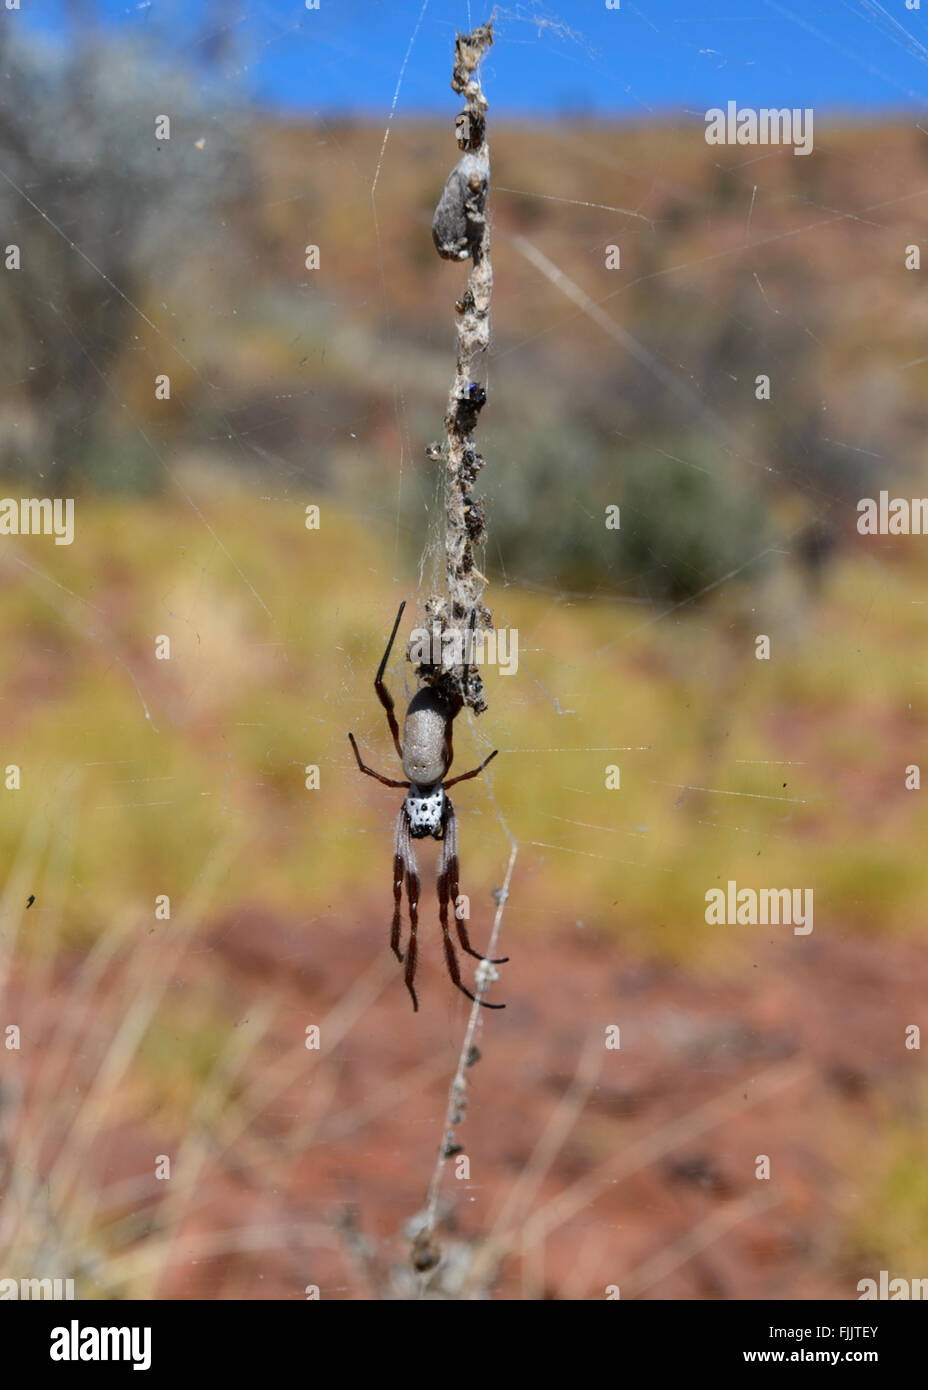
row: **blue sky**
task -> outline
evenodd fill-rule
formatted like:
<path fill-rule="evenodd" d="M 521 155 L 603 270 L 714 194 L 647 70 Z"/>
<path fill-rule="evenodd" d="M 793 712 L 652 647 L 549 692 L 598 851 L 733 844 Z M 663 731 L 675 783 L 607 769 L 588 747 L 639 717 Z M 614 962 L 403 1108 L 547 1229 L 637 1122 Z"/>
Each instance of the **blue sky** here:
<path fill-rule="evenodd" d="M 560 4 L 520 0 L 498 8 L 496 46 L 484 65 L 484 85 L 496 114 L 640 115 L 671 110 L 700 112 L 733 99 L 744 105 L 791 106 L 870 111 L 881 109 L 922 111 L 928 104 L 928 10 L 906 10 L 905 0 L 620 0 L 620 10 L 607 10 L 605 0 L 566 0 Z M 152 39 L 158 34 L 177 53 L 200 53 L 203 38 L 218 48 L 221 70 L 264 105 L 291 113 L 353 112 L 382 115 L 390 110 L 399 81 L 398 114 L 447 112 L 456 102 L 448 84 L 454 30 L 484 19 L 490 5 L 466 0 L 321 0 L 318 12 L 299 0 L 71 0 L 71 11 L 99 15 L 102 25 Z M 0 13 L 0 22 L 25 24 L 61 34 L 69 7 L 65 0 L 20 0 L 22 11 Z"/>

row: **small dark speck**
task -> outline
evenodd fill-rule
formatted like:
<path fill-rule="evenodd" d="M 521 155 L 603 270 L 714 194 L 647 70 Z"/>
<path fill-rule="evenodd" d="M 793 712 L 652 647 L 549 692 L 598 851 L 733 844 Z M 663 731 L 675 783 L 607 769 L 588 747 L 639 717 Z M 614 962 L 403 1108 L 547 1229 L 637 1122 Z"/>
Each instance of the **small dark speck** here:
<path fill-rule="evenodd" d="M 32 906 L 36 899 L 34 894 L 31 894 L 28 899 L 26 906 L 26 910 Z"/>

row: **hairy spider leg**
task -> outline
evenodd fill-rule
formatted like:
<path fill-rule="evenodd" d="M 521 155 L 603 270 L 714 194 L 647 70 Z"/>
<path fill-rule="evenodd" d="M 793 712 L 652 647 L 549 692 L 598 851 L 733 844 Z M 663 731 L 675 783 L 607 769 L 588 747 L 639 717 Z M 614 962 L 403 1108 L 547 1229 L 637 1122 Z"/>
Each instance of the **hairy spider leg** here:
<path fill-rule="evenodd" d="M 444 783 L 444 787 L 446 791 L 451 787 L 463 781 L 471 779 L 477 776 L 497 755 L 499 750 L 495 750 L 476 768 L 463 774 L 458 775 Z"/>
<path fill-rule="evenodd" d="M 403 781 L 388 778 L 364 764 L 360 756 L 353 733 L 349 733 L 348 736 L 360 770 L 367 775 L 371 776 L 388 787 L 409 789 L 411 785 L 410 781 L 402 780 Z"/>
<path fill-rule="evenodd" d="M 405 818 L 403 834 L 403 857 L 406 873 L 406 884 L 410 921 L 410 935 L 406 955 L 405 983 L 413 1002 L 414 1011 L 418 1012 L 418 1002 L 413 983 L 416 970 L 417 954 L 418 905 L 420 882 L 414 849 L 409 833 L 408 818 Z"/>
<path fill-rule="evenodd" d="M 457 693 L 453 705 L 449 708 L 445 724 L 444 737 L 444 754 L 445 758 L 443 774 L 443 781 L 452 766 L 454 754 L 453 749 L 453 724 L 458 714 L 465 704 L 470 692 L 470 666 L 466 660 L 463 667 L 464 673 L 461 692 Z M 474 630 L 476 617 L 476 608 L 472 608 L 469 626 L 469 631 L 472 639 Z"/>
<path fill-rule="evenodd" d="M 455 844 L 454 813 L 450 810 L 446 832 L 442 847 L 438 884 L 441 929 L 448 973 L 455 986 L 468 998 L 484 1007 L 495 1009 L 505 1008 L 505 1004 L 493 1004 L 476 996 L 463 984 L 458 963 L 449 929 L 448 920 L 449 877 L 450 873 L 448 847 Z"/>
<path fill-rule="evenodd" d="M 454 755 L 453 748 L 453 723 L 462 704 L 458 704 L 455 708 L 448 712 L 445 723 L 444 736 L 444 766 L 442 776 L 443 781 L 451 767 Z"/>
<path fill-rule="evenodd" d="M 466 703 L 470 694 L 470 683 L 471 663 L 465 659 L 464 668 L 463 691 L 463 702 Z M 464 656 L 473 655 L 473 635 L 475 630 L 476 616 L 476 607 L 472 607 L 469 623 L 469 632 L 471 640 L 469 647 L 469 653 L 465 652 Z"/>
<path fill-rule="evenodd" d="M 446 798 L 446 821 L 445 834 L 439 868 L 438 889 L 441 922 L 443 933 L 448 934 L 448 923 L 447 919 L 449 900 L 452 906 L 458 938 L 463 950 L 477 960 L 487 960 L 492 964 L 507 963 L 509 958 L 489 958 L 473 949 L 464 920 L 458 914 L 456 908 L 459 892 L 459 870 L 456 817 L 452 803 Z"/>
<path fill-rule="evenodd" d="M 403 754 L 393 698 L 383 681 L 383 677 L 405 606 L 405 600 L 400 604 L 389 640 L 375 678 L 374 685 L 378 698 L 385 711 L 395 748 L 402 764 Z"/>
<path fill-rule="evenodd" d="M 407 831 L 407 813 L 404 805 L 398 814 L 396 826 L 393 868 L 393 886 L 394 906 L 390 942 L 391 948 L 398 961 L 402 962 L 403 958 L 400 948 L 402 898 L 405 865 L 404 856 L 404 835 Z"/>

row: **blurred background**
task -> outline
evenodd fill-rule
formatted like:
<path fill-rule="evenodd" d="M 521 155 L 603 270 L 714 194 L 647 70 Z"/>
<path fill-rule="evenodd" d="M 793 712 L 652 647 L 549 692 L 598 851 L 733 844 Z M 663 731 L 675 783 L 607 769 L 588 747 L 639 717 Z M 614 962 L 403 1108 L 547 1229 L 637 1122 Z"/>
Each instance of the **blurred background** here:
<path fill-rule="evenodd" d="M 483 74 L 492 155 L 493 331 L 480 429 L 489 541 L 481 563 L 496 624 L 519 629 L 518 674 L 486 673 L 489 711 L 456 727 L 457 771 L 500 748 L 491 770 L 455 793 L 472 939 L 487 942 L 513 836 L 518 845 L 491 998 L 507 1010 L 482 1016 L 460 1139 L 470 1173 L 445 1172 L 431 1298 L 600 1299 L 615 1284 L 625 1299 L 856 1298 L 860 1278 L 928 1276 L 925 1069 L 905 1030 L 926 1021 L 922 791 L 910 788 L 928 730 L 925 538 L 857 534 L 859 498 L 926 494 L 926 299 L 910 248 L 924 249 L 928 162 L 924 18 L 864 1 L 699 6 L 643 0 L 636 6 L 502 7 Z M 0 495 L 75 498 L 75 541 L 0 536 L 0 1277 L 74 1277 L 79 1297 L 189 1298 L 409 1298 L 418 1293 L 408 1254 L 424 1205 L 469 1007 L 443 969 L 431 842 L 423 848 L 418 1015 L 388 948 L 393 825 L 400 797 L 357 774 L 346 732 L 386 776 L 399 774 L 372 682 L 399 600 L 421 605 L 442 519 L 430 441 L 441 437 L 464 269 L 434 255 L 430 217 L 456 153 L 450 72 L 454 33 L 487 17 L 467 3 L 102 3 L 80 0 L 4 11 L 0 20 Z M 705 110 L 729 102 L 814 109 L 814 152 L 705 144 Z M 814 928 L 706 925 L 705 894 L 727 884 L 814 890 Z M 403 632 L 387 675 L 400 706 L 415 688 Z"/>

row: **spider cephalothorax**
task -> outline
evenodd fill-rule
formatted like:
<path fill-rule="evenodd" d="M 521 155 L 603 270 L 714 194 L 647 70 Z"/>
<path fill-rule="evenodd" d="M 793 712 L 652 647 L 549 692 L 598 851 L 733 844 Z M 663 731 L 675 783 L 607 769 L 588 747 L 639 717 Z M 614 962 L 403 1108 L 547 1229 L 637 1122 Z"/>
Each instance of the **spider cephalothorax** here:
<path fill-rule="evenodd" d="M 382 681 L 405 605 L 401 603 L 387 647 L 375 677 L 375 690 L 385 710 L 393 741 L 407 780 L 389 779 L 362 762 L 353 734 L 348 735 L 360 770 L 390 787 L 407 789 L 396 823 L 393 882 L 394 905 L 390 947 L 401 962 L 404 958 L 400 951 L 402 893 L 405 882 L 410 918 L 410 937 L 405 959 L 405 981 L 416 1011 L 419 1003 L 413 986 L 417 955 L 418 904 L 420 881 L 412 840 L 431 836 L 442 843 L 437 882 L 440 922 L 448 971 L 454 984 L 469 998 L 489 1008 L 505 1007 L 479 999 L 463 985 L 450 931 L 449 904 L 456 908 L 459 894 L 456 816 L 446 788 L 477 776 L 496 755 L 496 749 L 475 769 L 445 781 L 453 759 L 452 731 L 454 719 L 464 704 L 461 696 L 450 702 L 428 685 L 418 690 L 408 706 L 401 743 L 392 697 Z M 462 949 L 480 961 L 488 959 L 471 948 L 465 923 L 454 910 L 455 927 Z M 503 963 L 508 957 L 490 962 Z"/>
<path fill-rule="evenodd" d="M 404 802 L 404 808 L 410 822 L 410 832 L 413 838 L 422 838 L 430 835 L 439 840 L 444 837 L 444 813 L 447 800 L 442 786 L 425 789 L 412 784 Z"/>

